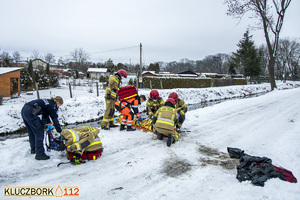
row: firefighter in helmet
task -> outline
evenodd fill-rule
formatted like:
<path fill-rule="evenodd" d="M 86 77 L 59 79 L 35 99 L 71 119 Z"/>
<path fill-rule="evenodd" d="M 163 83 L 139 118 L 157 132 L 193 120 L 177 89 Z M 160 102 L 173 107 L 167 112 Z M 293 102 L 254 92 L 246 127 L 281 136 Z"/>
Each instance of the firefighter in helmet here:
<path fill-rule="evenodd" d="M 153 118 L 152 124 L 154 124 L 155 131 L 157 134 L 157 139 L 162 140 L 164 136 L 168 136 L 167 142 L 167 146 L 170 147 L 172 143 L 174 143 L 179 140 L 178 139 L 178 135 L 174 127 L 178 122 L 178 115 L 176 110 L 174 107 L 175 103 L 175 99 L 171 98 L 167 99 L 164 106 L 158 109 L 156 113 Z"/>
<path fill-rule="evenodd" d="M 178 94 L 174 92 L 172 92 L 169 96 L 168 98 L 173 98 L 175 101 L 175 109 L 176 109 L 178 113 L 179 121 L 177 125 L 176 126 L 177 129 L 179 129 L 183 126 L 182 125 L 185 120 L 185 114 L 187 111 L 187 105 L 185 104 L 184 100 L 178 98 Z"/>
<path fill-rule="evenodd" d="M 105 100 L 106 104 L 106 108 L 101 125 L 101 128 L 105 130 L 109 130 L 110 127 L 116 127 L 119 125 L 115 125 L 113 120 L 115 103 L 117 99 L 117 91 L 120 86 L 120 84 L 122 77 L 127 78 L 127 72 L 123 69 L 121 69 L 114 75 L 109 78 L 108 85 L 106 88 Z"/>
<path fill-rule="evenodd" d="M 152 118 L 155 114 L 157 110 L 165 104 L 163 99 L 160 96 L 159 98 L 159 94 L 157 90 L 151 90 L 150 95 L 150 97 L 147 102 L 147 106 L 146 111 L 147 109 L 147 114 L 149 115 L 149 119 L 153 119 Z"/>

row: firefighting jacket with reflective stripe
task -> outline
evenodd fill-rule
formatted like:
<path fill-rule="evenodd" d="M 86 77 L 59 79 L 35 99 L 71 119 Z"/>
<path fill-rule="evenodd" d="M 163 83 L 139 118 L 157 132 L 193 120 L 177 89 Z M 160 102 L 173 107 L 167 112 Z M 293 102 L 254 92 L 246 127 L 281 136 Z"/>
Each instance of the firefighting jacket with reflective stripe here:
<path fill-rule="evenodd" d="M 153 99 L 148 99 L 147 104 L 148 114 L 150 115 L 154 115 L 159 108 L 163 106 L 165 105 L 163 104 L 165 104 L 163 99 L 160 97 L 156 100 L 158 101 L 154 101 Z"/>
<path fill-rule="evenodd" d="M 115 99 L 117 98 L 117 94 L 116 93 L 120 85 L 120 80 L 121 80 L 120 76 L 116 75 L 114 75 L 110 77 L 109 80 L 108 87 L 107 85 L 106 90 L 105 98 L 106 98 L 108 93 L 109 94 L 111 95 L 111 98 Z"/>
<path fill-rule="evenodd" d="M 184 101 L 185 100 L 180 99 L 179 98 L 175 104 L 175 108 L 180 115 L 185 115 L 185 114 L 187 111 L 187 106 Z"/>
<path fill-rule="evenodd" d="M 78 128 L 70 129 L 66 129 L 61 132 L 61 135 L 64 136 L 65 140 L 65 144 L 67 148 L 67 151 L 79 153 L 81 154 L 84 151 L 93 151 L 102 148 L 102 144 L 100 138 L 98 137 L 99 129 L 93 127 L 83 126 Z"/>
<path fill-rule="evenodd" d="M 169 106 L 164 106 L 160 108 L 159 109 L 156 113 L 155 116 L 156 121 L 155 122 L 155 128 L 167 130 L 172 131 L 174 130 L 175 122 L 177 121 L 178 117 L 178 115 L 176 109 Z"/>

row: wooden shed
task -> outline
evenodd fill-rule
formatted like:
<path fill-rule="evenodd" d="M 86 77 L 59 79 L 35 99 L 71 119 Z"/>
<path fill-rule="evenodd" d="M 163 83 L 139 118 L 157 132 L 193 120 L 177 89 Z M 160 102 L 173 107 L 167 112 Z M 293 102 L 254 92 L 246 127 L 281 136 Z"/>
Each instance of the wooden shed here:
<path fill-rule="evenodd" d="M 17 94 L 19 97 L 20 95 L 20 72 L 22 69 L 23 68 L 15 67 L 0 67 L 0 95 L 2 95 L 5 97 L 11 97 Z"/>

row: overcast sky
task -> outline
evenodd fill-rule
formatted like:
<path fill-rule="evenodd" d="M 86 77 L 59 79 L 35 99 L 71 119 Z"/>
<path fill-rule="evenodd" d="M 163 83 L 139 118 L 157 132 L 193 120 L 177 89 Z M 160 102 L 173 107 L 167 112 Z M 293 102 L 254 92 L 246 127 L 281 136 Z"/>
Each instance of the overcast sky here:
<path fill-rule="evenodd" d="M 60 56 L 67 58 L 75 48 L 82 48 L 90 54 L 91 62 L 104 62 L 111 58 L 116 65 L 118 62 L 139 64 L 139 44 L 142 43 L 142 57 L 145 64 L 161 61 L 167 62 L 178 61 L 182 58 L 187 58 L 193 60 L 201 60 L 206 56 L 221 53 L 230 53 L 236 51 L 236 45 L 243 36 L 249 23 L 254 24 L 252 20 L 245 18 L 238 24 L 238 20 L 226 15 L 226 7 L 221 0 L 91 0 L 0 0 L 1 11 L 0 16 L 0 46 L 1 52 L 5 51 L 11 53 L 18 50 L 23 57 L 30 57 L 34 50 L 45 56 L 47 52 L 54 54 L 57 61 Z M 281 37 L 293 37 L 300 38 L 300 0 L 293 0 L 286 14 Z M 255 31 L 250 31 L 257 46 L 265 42 L 262 29 Z"/>

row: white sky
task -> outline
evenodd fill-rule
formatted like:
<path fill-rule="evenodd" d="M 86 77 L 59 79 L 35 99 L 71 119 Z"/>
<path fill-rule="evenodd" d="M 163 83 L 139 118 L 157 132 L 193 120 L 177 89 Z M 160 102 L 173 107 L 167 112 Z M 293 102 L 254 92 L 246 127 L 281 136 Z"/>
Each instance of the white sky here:
<path fill-rule="evenodd" d="M 238 20 L 226 15 L 227 6 L 223 4 L 224 0 L 150 0 L 124 0 L 120 1 L 110 0 L 53 0 L 49 1 L 31 0 L 0 0 L 0 24 L 1 28 L 0 35 L 0 45 L 1 51 L 13 52 L 18 50 L 23 57 L 30 57 L 35 49 L 43 56 L 48 52 L 55 55 L 56 61 L 60 56 L 66 57 L 76 48 L 82 48 L 89 53 L 93 62 L 104 62 L 110 58 L 116 63 L 123 62 L 137 64 L 139 60 L 139 43 L 143 44 L 143 62 L 147 64 L 158 61 L 171 62 L 186 58 L 193 60 L 201 60 L 206 56 L 221 53 L 229 53 L 236 50 L 236 45 L 242 37 L 250 21 L 246 17 L 238 25 Z M 281 36 L 300 37 L 299 21 L 300 17 L 300 0 L 293 0 L 287 11 Z M 249 32 L 254 35 L 254 39 L 257 46 L 265 42 L 262 30 Z M 122 49 L 118 51 L 109 50 Z"/>

